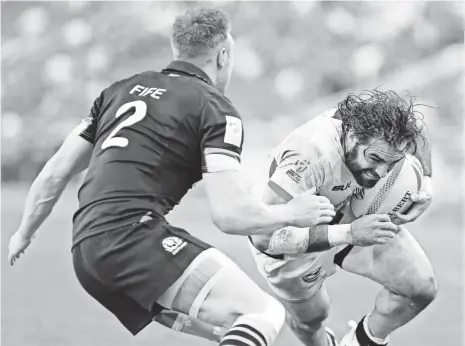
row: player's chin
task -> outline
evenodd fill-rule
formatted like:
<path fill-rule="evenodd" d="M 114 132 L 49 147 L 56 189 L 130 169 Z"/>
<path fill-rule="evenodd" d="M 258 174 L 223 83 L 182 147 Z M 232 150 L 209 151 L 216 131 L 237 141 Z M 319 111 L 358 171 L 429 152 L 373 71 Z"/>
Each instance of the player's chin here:
<path fill-rule="evenodd" d="M 355 177 L 358 184 L 362 187 L 368 189 L 372 188 L 378 183 L 379 179 L 371 179 L 364 177 L 362 174 Z"/>
<path fill-rule="evenodd" d="M 373 188 L 376 185 L 379 180 L 380 179 L 364 179 L 363 183 L 359 185 L 367 189 Z"/>

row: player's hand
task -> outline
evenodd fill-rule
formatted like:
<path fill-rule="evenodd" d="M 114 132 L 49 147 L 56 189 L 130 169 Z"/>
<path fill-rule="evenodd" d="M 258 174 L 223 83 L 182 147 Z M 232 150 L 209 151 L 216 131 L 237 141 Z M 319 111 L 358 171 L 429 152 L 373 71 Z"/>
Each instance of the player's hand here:
<path fill-rule="evenodd" d="M 13 266 L 15 262 L 18 258 L 19 260 L 20 255 L 24 253 L 27 247 L 30 245 L 32 238 L 27 237 L 22 234 L 23 233 L 17 232 L 15 233 L 14 233 L 10 240 L 8 250 L 9 250 L 8 257 L 8 261 L 12 267 L 12 264 Z"/>
<path fill-rule="evenodd" d="M 392 222 L 397 225 L 401 225 L 406 223 L 415 221 L 430 205 L 432 201 L 433 193 L 432 188 L 431 177 L 423 176 L 422 183 L 422 187 L 420 191 L 411 195 L 410 198 L 413 202 L 412 205 L 406 214 L 400 214 L 399 212 L 395 212 L 391 218 Z"/>
<path fill-rule="evenodd" d="M 315 190 L 311 189 L 301 194 L 287 203 L 287 205 L 290 209 L 290 212 L 293 216 L 291 226 L 300 227 L 313 227 L 319 224 L 328 223 L 332 220 L 335 215 L 334 207 L 326 197 L 314 195 Z"/>
<path fill-rule="evenodd" d="M 379 244 L 384 244 L 394 237 L 398 231 L 397 226 L 391 222 L 390 217 L 386 214 L 370 214 L 362 217 L 352 222 L 351 225 L 350 244 L 358 246 L 369 246 Z"/>

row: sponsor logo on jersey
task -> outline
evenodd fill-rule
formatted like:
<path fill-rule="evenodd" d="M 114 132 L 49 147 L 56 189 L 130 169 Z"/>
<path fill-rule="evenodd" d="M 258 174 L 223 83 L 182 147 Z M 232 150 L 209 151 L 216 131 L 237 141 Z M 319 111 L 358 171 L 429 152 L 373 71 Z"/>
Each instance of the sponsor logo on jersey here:
<path fill-rule="evenodd" d="M 346 197 L 341 202 L 337 203 L 334 205 L 334 209 L 336 210 L 340 207 L 344 205 L 350 200 L 352 195 L 350 195 Z"/>
<path fill-rule="evenodd" d="M 347 189 L 351 186 L 351 180 L 350 182 L 345 185 L 346 186 L 342 185 L 337 185 L 332 188 L 332 191 L 343 191 Z"/>
<path fill-rule="evenodd" d="M 224 143 L 226 143 L 234 145 L 238 147 L 240 147 L 242 142 L 242 123 L 241 119 L 231 116 L 226 116 L 226 126 L 224 138 Z"/>
<path fill-rule="evenodd" d="M 295 172 L 296 171 L 298 173 L 302 173 L 307 169 L 310 164 L 310 162 L 306 160 L 297 160 L 294 165 L 296 166 Z"/>
<path fill-rule="evenodd" d="M 301 176 L 292 169 L 290 169 L 286 171 L 286 175 L 288 175 L 294 182 L 299 183 L 301 179 Z"/>
<path fill-rule="evenodd" d="M 307 283 L 313 283 L 318 280 L 319 276 L 321 273 L 321 266 L 318 268 L 302 277 L 302 280 Z"/>
<path fill-rule="evenodd" d="M 187 242 L 182 239 L 178 237 L 172 236 L 173 237 L 168 237 L 163 240 L 162 243 L 163 248 L 168 252 L 174 255 L 175 255 L 182 249 L 187 245 Z"/>

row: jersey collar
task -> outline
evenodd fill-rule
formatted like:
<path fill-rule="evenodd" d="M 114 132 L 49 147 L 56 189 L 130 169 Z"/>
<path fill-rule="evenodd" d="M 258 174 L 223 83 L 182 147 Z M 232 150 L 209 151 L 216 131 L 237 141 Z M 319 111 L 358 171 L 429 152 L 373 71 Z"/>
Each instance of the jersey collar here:
<path fill-rule="evenodd" d="M 191 63 L 184 61 L 179 60 L 175 60 L 170 63 L 166 68 L 161 71 L 164 72 L 180 72 L 200 79 L 209 85 L 214 86 L 213 83 L 207 74 L 203 70 Z"/>

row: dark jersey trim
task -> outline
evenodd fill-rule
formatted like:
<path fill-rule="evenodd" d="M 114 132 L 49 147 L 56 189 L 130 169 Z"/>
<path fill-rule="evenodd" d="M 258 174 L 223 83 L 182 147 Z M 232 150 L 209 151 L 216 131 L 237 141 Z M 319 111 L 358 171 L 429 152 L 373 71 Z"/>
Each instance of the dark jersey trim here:
<path fill-rule="evenodd" d="M 284 254 L 274 255 L 269 254 L 264 251 L 261 250 L 254 246 L 251 236 L 248 236 L 248 238 L 253 247 L 260 252 L 265 255 L 271 258 L 278 260 L 283 260 L 285 259 Z"/>
<path fill-rule="evenodd" d="M 288 202 L 292 199 L 293 199 L 292 195 L 291 195 L 281 187 L 274 182 L 270 180 L 268 182 L 268 186 L 279 196 L 285 200 L 287 202 Z"/>
<path fill-rule="evenodd" d="M 80 137 L 92 144 L 96 144 L 94 142 L 94 140 L 93 136 L 85 131 L 83 131 L 83 132 L 79 134 Z"/>

